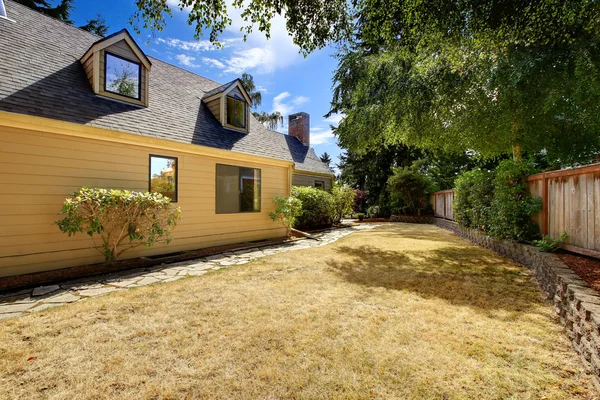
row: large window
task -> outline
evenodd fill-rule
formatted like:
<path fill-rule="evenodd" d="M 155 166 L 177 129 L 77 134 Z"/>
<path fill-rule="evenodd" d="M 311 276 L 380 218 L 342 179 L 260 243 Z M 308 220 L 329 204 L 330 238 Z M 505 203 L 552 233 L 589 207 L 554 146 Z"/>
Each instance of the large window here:
<path fill-rule="evenodd" d="M 169 198 L 175 203 L 177 200 L 177 158 L 173 157 L 160 156 L 156 155 L 150 155 L 150 179 L 149 188 L 150 192 L 160 193 Z"/>
<path fill-rule="evenodd" d="M 140 100 L 141 69 L 141 65 L 132 61 L 120 57 L 105 51 L 105 91 Z"/>
<path fill-rule="evenodd" d="M 235 126 L 242 128 L 246 128 L 246 112 L 245 114 L 246 107 L 246 102 L 236 97 L 227 96 L 227 124 Z"/>
<path fill-rule="evenodd" d="M 252 212 L 261 212 L 261 170 L 257 169 L 217 164 L 216 169 L 216 211 L 218 214 L 229 213 Z"/>

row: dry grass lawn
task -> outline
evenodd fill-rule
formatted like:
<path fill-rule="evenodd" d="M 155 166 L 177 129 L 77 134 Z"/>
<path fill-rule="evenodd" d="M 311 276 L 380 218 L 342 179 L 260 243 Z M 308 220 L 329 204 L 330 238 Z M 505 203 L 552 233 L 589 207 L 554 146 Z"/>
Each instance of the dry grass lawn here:
<path fill-rule="evenodd" d="M 304 398 L 561 399 L 594 399 L 592 384 L 534 281 L 525 270 L 485 250 L 469 244 L 440 229 L 421 225 L 389 224 L 373 230 L 350 235 L 332 245 L 314 249 L 289 252 L 203 276 L 122 292 L 19 318 L 0 322 L 0 398 L 41 398 L 64 399 L 101 398 Z"/>

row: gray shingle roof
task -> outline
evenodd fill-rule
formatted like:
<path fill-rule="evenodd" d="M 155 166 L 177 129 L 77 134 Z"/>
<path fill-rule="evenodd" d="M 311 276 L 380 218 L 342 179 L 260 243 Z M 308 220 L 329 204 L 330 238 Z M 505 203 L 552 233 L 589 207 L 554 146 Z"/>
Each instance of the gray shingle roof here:
<path fill-rule="evenodd" d="M 267 129 L 253 117 L 250 118 L 250 133 L 244 134 L 223 128 L 203 103 L 202 98 L 208 93 L 223 86 L 213 81 L 151 57 L 152 66 L 149 91 L 150 103 L 148 108 L 122 103 L 103 98 L 94 94 L 79 59 L 99 37 L 39 13 L 12 1 L 6 1 L 7 15 L 14 22 L 0 18 L 0 110 L 55 119 L 152 137 L 199 145 L 295 162 L 296 169 L 300 171 L 331 174 L 331 170 L 321 162 L 314 150 L 302 145 L 298 139 Z"/>

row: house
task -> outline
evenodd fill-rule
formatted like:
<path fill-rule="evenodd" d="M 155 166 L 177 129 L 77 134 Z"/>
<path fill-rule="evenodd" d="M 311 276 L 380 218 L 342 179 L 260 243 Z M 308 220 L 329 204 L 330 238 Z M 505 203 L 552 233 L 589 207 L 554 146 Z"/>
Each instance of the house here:
<path fill-rule="evenodd" d="M 183 220 L 174 232 L 174 242 L 130 252 L 129 257 L 170 253 L 226 244 L 260 240 L 284 236 L 285 230 L 267 216 L 273 209 L 273 197 L 289 195 L 292 185 L 331 186 L 333 174 L 310 147 L 310 117 L 303 113 L 290 116 L 289 135 L 268 130 L 251 115 L 249 98 L 238 79 L 223 85 L 146 55 L 126 30 L 101 38 L 36 12 L 15 2 L 0 0 L 5 15 L 0 18 L 0 162 L 3 172 L 0 176 L 0 277 L 65 268 L 99 262 L 103 259 L 87 235 L 65 236 L 54 224 L 64 199 L 83 186 L 163 192 L 182 210 Z"/>

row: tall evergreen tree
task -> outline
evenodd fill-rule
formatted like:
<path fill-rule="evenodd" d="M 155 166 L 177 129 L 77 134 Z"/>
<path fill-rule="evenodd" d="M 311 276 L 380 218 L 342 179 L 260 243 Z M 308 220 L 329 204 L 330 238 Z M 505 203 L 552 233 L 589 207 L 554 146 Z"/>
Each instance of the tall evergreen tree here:
<path fill-rule="evenodd" d="M 52 2 L 45 0 L 14 0 L 17 2 L 35 10 L 49 16 L 60 20 L 67 23 L 72 24 L 72 22 L 70 19 L 70 13 L 73 7 L 73 0 L 61 0 L 57 6 L 53 6 Z"/>
<path fill-rule="evenodd" d="M 106 19 L 99 14 L 95 19 L 89 19 L 86 25 L 80 26 L 80 29 L 82 29 L 95 34 L 102 37 L 106 36 L 108 32 L 109 28 L 106 24 Z"/>
<path fill-rule="evenodd" d="M 329 167 L 332 160 L 330 156 L 327 152 L 324 152 L 320 157 L 321 161 Z"/>

